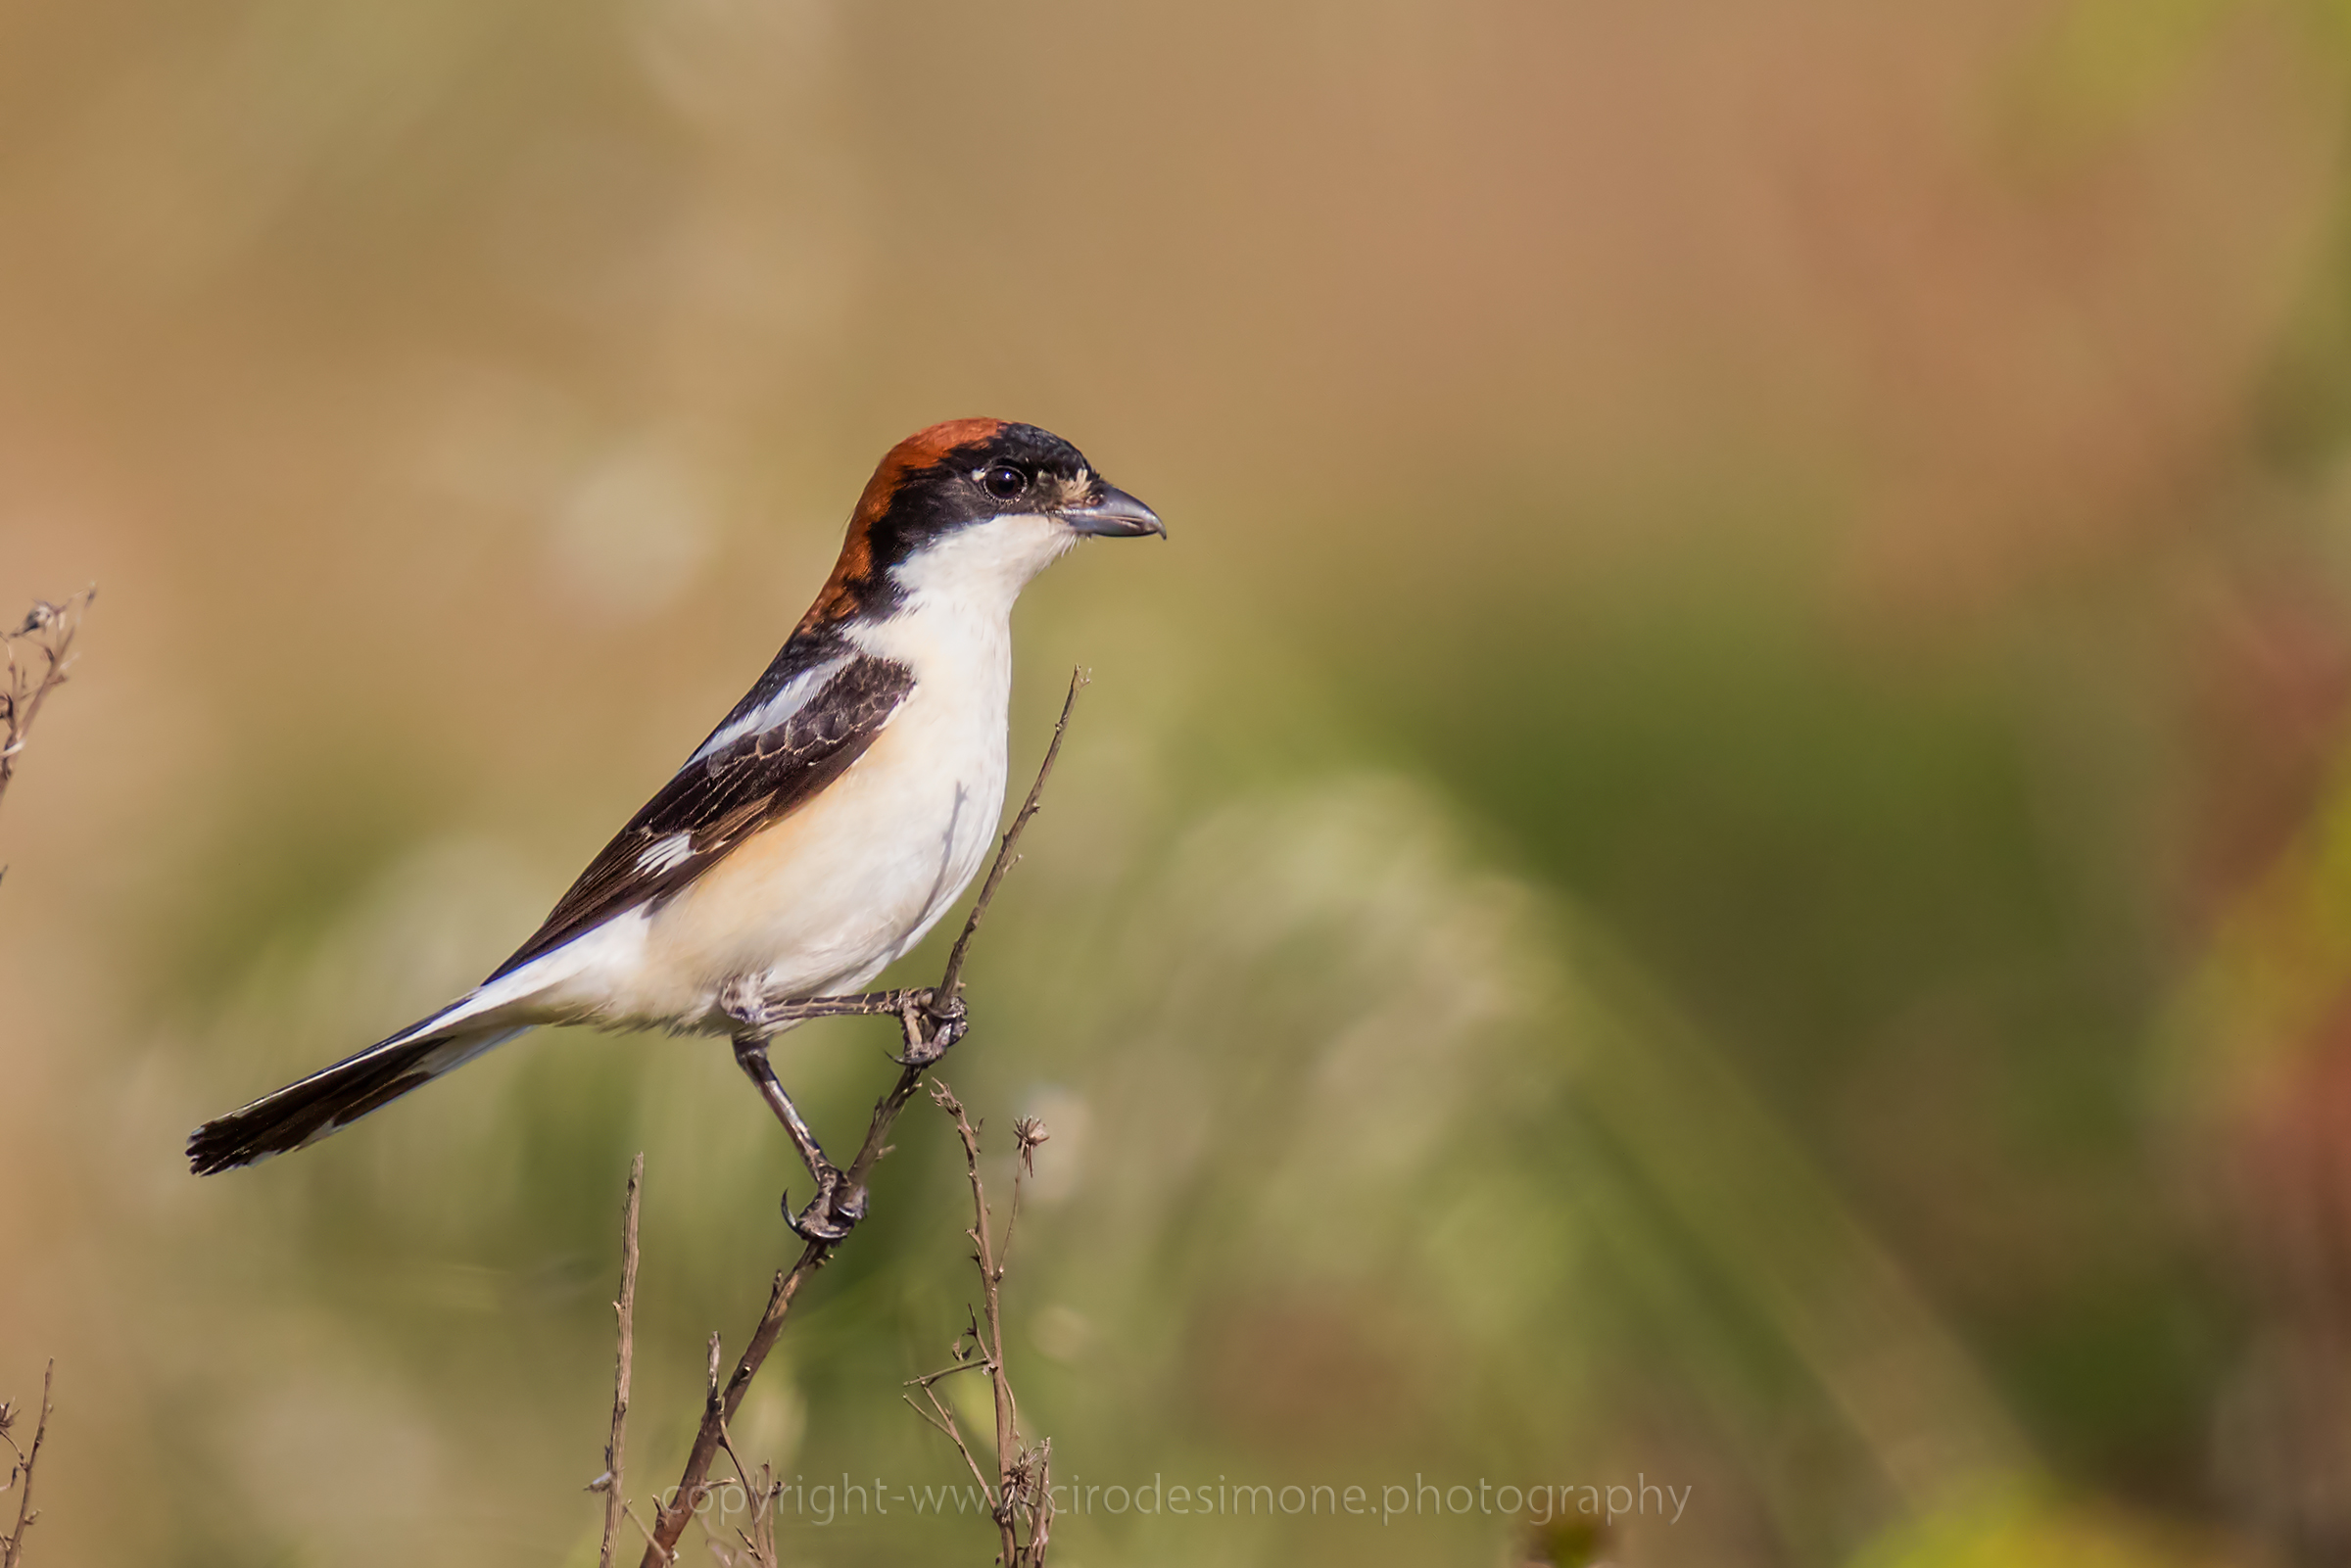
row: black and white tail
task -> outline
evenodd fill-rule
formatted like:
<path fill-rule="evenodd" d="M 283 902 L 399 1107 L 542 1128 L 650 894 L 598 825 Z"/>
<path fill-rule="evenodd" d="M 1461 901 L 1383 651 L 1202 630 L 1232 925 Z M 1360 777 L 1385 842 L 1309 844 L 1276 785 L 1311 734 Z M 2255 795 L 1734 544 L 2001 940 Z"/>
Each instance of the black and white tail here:
<path fill-rule="evenodd" d="M 523 1030 L 510 1024 L 484 1024 L 470 998 L 347 1059 L 198 1127 L 189 1137 L 186 1151 L 193 1172 L 203 1175 L 252 1164 L 323 1138 Z"/>

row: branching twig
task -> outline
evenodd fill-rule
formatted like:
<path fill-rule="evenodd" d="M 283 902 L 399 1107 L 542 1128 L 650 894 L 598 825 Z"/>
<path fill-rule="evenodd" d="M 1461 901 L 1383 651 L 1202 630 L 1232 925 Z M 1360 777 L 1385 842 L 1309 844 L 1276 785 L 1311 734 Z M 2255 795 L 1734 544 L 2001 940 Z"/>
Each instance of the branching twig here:
<path fill-rule="evenodd" d="M 989 1367 L 990 1363 L 982 1353 L 984 1342 L 976 1314 L 971 1315 L 968 1328 L 957 1336 L 952 1349 L 957 1360 L 951 1365 L 908 1381 L 905 1386 L 920 1391 L 928 1407 L 916 1404 L 911 1394 L 900 1397 L 919 1417 L 950 1439 L 972 1474 L 982 1494 L 989 1498 L 992 1512 L 996 1490 L 980 1466 L 969 1446 L 952 1411 L 936 1394 L 936 1385 L 958 1372 Z M 965 1349 L 968 1340 L 972 1349 Z"/>
<path fill-rule="evenodd" d="M 22 625 L 0 638 L 0 796 L 4 796 L 37 715 L 51 692 L 67 682 L 72 641 L 96 589 L 90 587 L 69 596 L 62 604 L 36 599 Z M 10 1430 L 17 1412 L 11 1404 L 0 1402 L 0 1438 L 13 1453 L 9 1474 L 0 1494 L 21 1485 L 16 1522 L 12 1530 L 0 1539 L 0 1568 L 19 1568 L 25 1533 L 39 1516 L 31 1507 L 32 1472 L 46 1434 L 54 1359 L 45 1365 L 40 1408 L 30 1449 L 20 1448 Z M 20 648 L 40 654 L 41 668 L 36 678 Z"/>
<path fill-rule="evenodd" d="M 991 1501 L 991 1515 L 999 1528 L 1001 1568 L 1043 1568 L 1051 1525 L 1049 1440 L 1032 1449 L 1021 1445 L 1017 1404 L 1003 1355 L 1001 1294 L 1013 1219 L 1017 1214 L 1024 1175 L 1032 1171 L 1033 1152 L 1049 1136 L 1040 1121 L 1025 1117 L 1015 1124 L 1019 1153 L 1014 1173 L 1014 1196 L 1002 1245 L 993 1240 L 980 1162 L 980 1135 L 950 1088 L 941 1080 L 930 1086 L 931 1097 L 953 1120 L 964 1152 L 975 1215 L 969 1234 L 982 1282 L 985 1329 L 975 1319 L 969 1333 L 977 1348 L 977 1360 L 962 1363 L 984 1365 L 990 1376 L 994 1403 L 997 1479 L 991 1487 L 982 1476 L 958 1426 L 933 1391 L 934 1384 L 962 1365 L 915 1381 L 936 1415 L 916 1409 L 952 1440 Z"/>
<path fill-rule="evenodd" d="M 620 1293 L 614 1304 L 617 1326 L 615 1392 L 603 1474 L 591 1488 L 602 1487 L 605 1497 L 605 1516 L 599 1568 L 611 1568 L 627 1505 L 624 1488 L 625 1464 L 625 1427 L 630 1399 L 633 1350 L 633 1320 L 638 1260 L 640 1195 L 645 1157 L 641 1151 L 634 1158 L 626 1190 L 622 1228 L 622 1271 Z"/>
<path fill-rule="evenodd" d="M 624 1502 L 623 1513 L 630 1523 L 634 1524 L 643 1538 L 648 1542 L 648 1551 L 660 1551 L 658 1561 L 664 1565 L 674 1561 L 674 1553 L 662 1550 L 655 1544 L 652 1533 L 636 1514 L 632 1506 Z"/>
<path fill-rule="evenodd" d="M 744 1473 L 730 1445 L 727 1450 L 737 1464 L 737 1480 L 745 1494 L 750 1513 L 749 1528 L 735 1531 L 742 1545 L 740 1550 L 722 1544 L 714 1536 L 708 1542 L 710 1550 L 723 1568 L 779 1568 L 779 1555 L 775 1538 L 775 1504 L 785 1487 L 770 1465 L 762 1462 L 754 1482 Z"/>
<path fill-rule="evenodd" d="M 735 1467 L 736 1483 L 744 1491 L 750 1512 L 749 1529 L 735 1531 L 743 1548 L 730 1548 L 710 1534 L 707 1519 L 703 1522 L 707 1545 L 723 1568 L 779 1568 L 775 1537 L 774 1504 L 785 1488 L 769 1464 L 762 1462 L 755 1482 L 733 1444 L 731 1432 L 721 1421 L 720 1446 Z M 716 1362 L 714 1356 L 709 1380 L 714 1391 L 716 1386 Z M 712 1343 L 714 1352 L 718 1341 L 714 1334 Z"/>
<path fill-rule="evenodd" d="M 1034 816 L 1062 745 L 1077 695 L 1086 679 L 1076 671 L 1034 784 L 1005 833 L 965 927 L 951 952 L 939 986 L 803 1000 L 766 999 L 770 1022 L 820 1017 L 890 1014 L 900 1019 L 909 1062 L 874 1110 L 864 1141 L 845 1171 L 841 1192 L 845 1207 L 859 1206 L 873 1166 L 888 1150 L 885 1139 L 936 1058 L 935 1044 L 962 1032 L 961 976 L 969 946 L 1007 871 L 1017 859 L 1015 848 L 1030 819 Z M 659 1506 L 642 1568 L 658 1568 L 672 1560 L 677 1544 L 709 1487 L 709 1471 L 722 1446 L 725 1428 L 777 1341 L 801 1284 L 830 1259 L 840 1240 L 808 1240 L 791 1267 L 775 1274 L 765 1309 L 722 1390 L 714 1377 L 703 1414 L 678 1485 L 666 1505 Z"/>
<path fill-rule="evenodd" d="M 31 1507 L 31 1492 L 35 1466 L 45 1438 L 46 1423 L 52 1411 L 51 1395 L 54 1359 L 45 1365 L 40 1407 L 29 1450 L 19 1446 L 11 1430 L 17 1411 L 8 1403 L 0 1403 L 0 1441 L 6 1442 L 13 1455 L 7 1486 L 0 1486 L 0 1493 L 11 1487 L 21 1487 L 14 1530 L 0 1539 L 0 1568 L 18 1568 L 22 1561 L 24 1536 L 40 1515 Z"/>

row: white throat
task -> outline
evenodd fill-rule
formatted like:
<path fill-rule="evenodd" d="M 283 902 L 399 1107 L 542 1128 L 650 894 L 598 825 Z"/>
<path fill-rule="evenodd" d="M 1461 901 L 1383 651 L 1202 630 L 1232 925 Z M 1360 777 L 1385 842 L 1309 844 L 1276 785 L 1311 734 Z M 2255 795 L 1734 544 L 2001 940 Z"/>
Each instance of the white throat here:
<path fill-rule="evenodd" d="M 851 639 L 866 651 L 905 663 L 920 680 L 935 679 L 964 665 L 962 673 L 979 674 L 973 666 L 1009 668 L 1009 621 L 1021 589 L 1077 543 L 1077 535 L 1059 520 L 1034 513 L 1000 516 L 957 530 L 889 570 L 901 598 L 885 619 L 850 631 Z"/>
<path fill-rule="evenodd" d="M 1060 520 L 1038 514 L 1012 514 L 967 525 L 922 549 L 890 570 L 890 576 L 906 596 L 900 612 L 916 608 L 916 604 L 953 604 L 960 612 L 1009 617 L 1015 599 L 1028 583 L 1076 544 L 1078 535 Z"/>

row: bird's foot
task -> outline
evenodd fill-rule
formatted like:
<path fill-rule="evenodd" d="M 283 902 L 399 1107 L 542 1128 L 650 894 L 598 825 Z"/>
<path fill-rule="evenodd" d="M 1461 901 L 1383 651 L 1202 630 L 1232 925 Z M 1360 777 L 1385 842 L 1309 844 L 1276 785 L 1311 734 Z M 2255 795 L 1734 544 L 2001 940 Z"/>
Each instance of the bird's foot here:
<path fill-rule="evenodd" d="M 862 1188 L 849 1191 L 844 1173 L 828 1163 L 813 1169 L 818 1185 L 815 1197 L 795 1216 L 787 1191 L 781 1203 L 786 1224 L 806 1243 L 836 1243 L 844 1238 L 866 1212 L 866 1195 Z"/>
<path fill-rule="evenodd" d="M 969 1030 L 968 1009 L 959 997 L 940 1002 L 931 991 L 909 992 L 900 1005 L 899 1015 L 906 1043 L 905 1054 L 891 1059 L 903 1068 L 924 1069 L 937 1062 Z"/>

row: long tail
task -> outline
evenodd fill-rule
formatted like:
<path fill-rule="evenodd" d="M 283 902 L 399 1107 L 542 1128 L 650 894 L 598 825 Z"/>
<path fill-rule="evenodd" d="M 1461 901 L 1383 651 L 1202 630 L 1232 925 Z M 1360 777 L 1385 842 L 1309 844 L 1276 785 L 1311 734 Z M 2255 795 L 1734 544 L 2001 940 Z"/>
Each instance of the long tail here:
<path fill-rule="evenodd" d="M 252 1164 L 322 1139 L 437 1076 L 468 1061 L 523 1029 L 509 1024 L 485 1024 L 468 1016 L 477 1012 L 470 998 L 351 1057 L 197 1128 L 188 1138 L 187 1153 L 192 1170 L 199 1176 Z"/>

